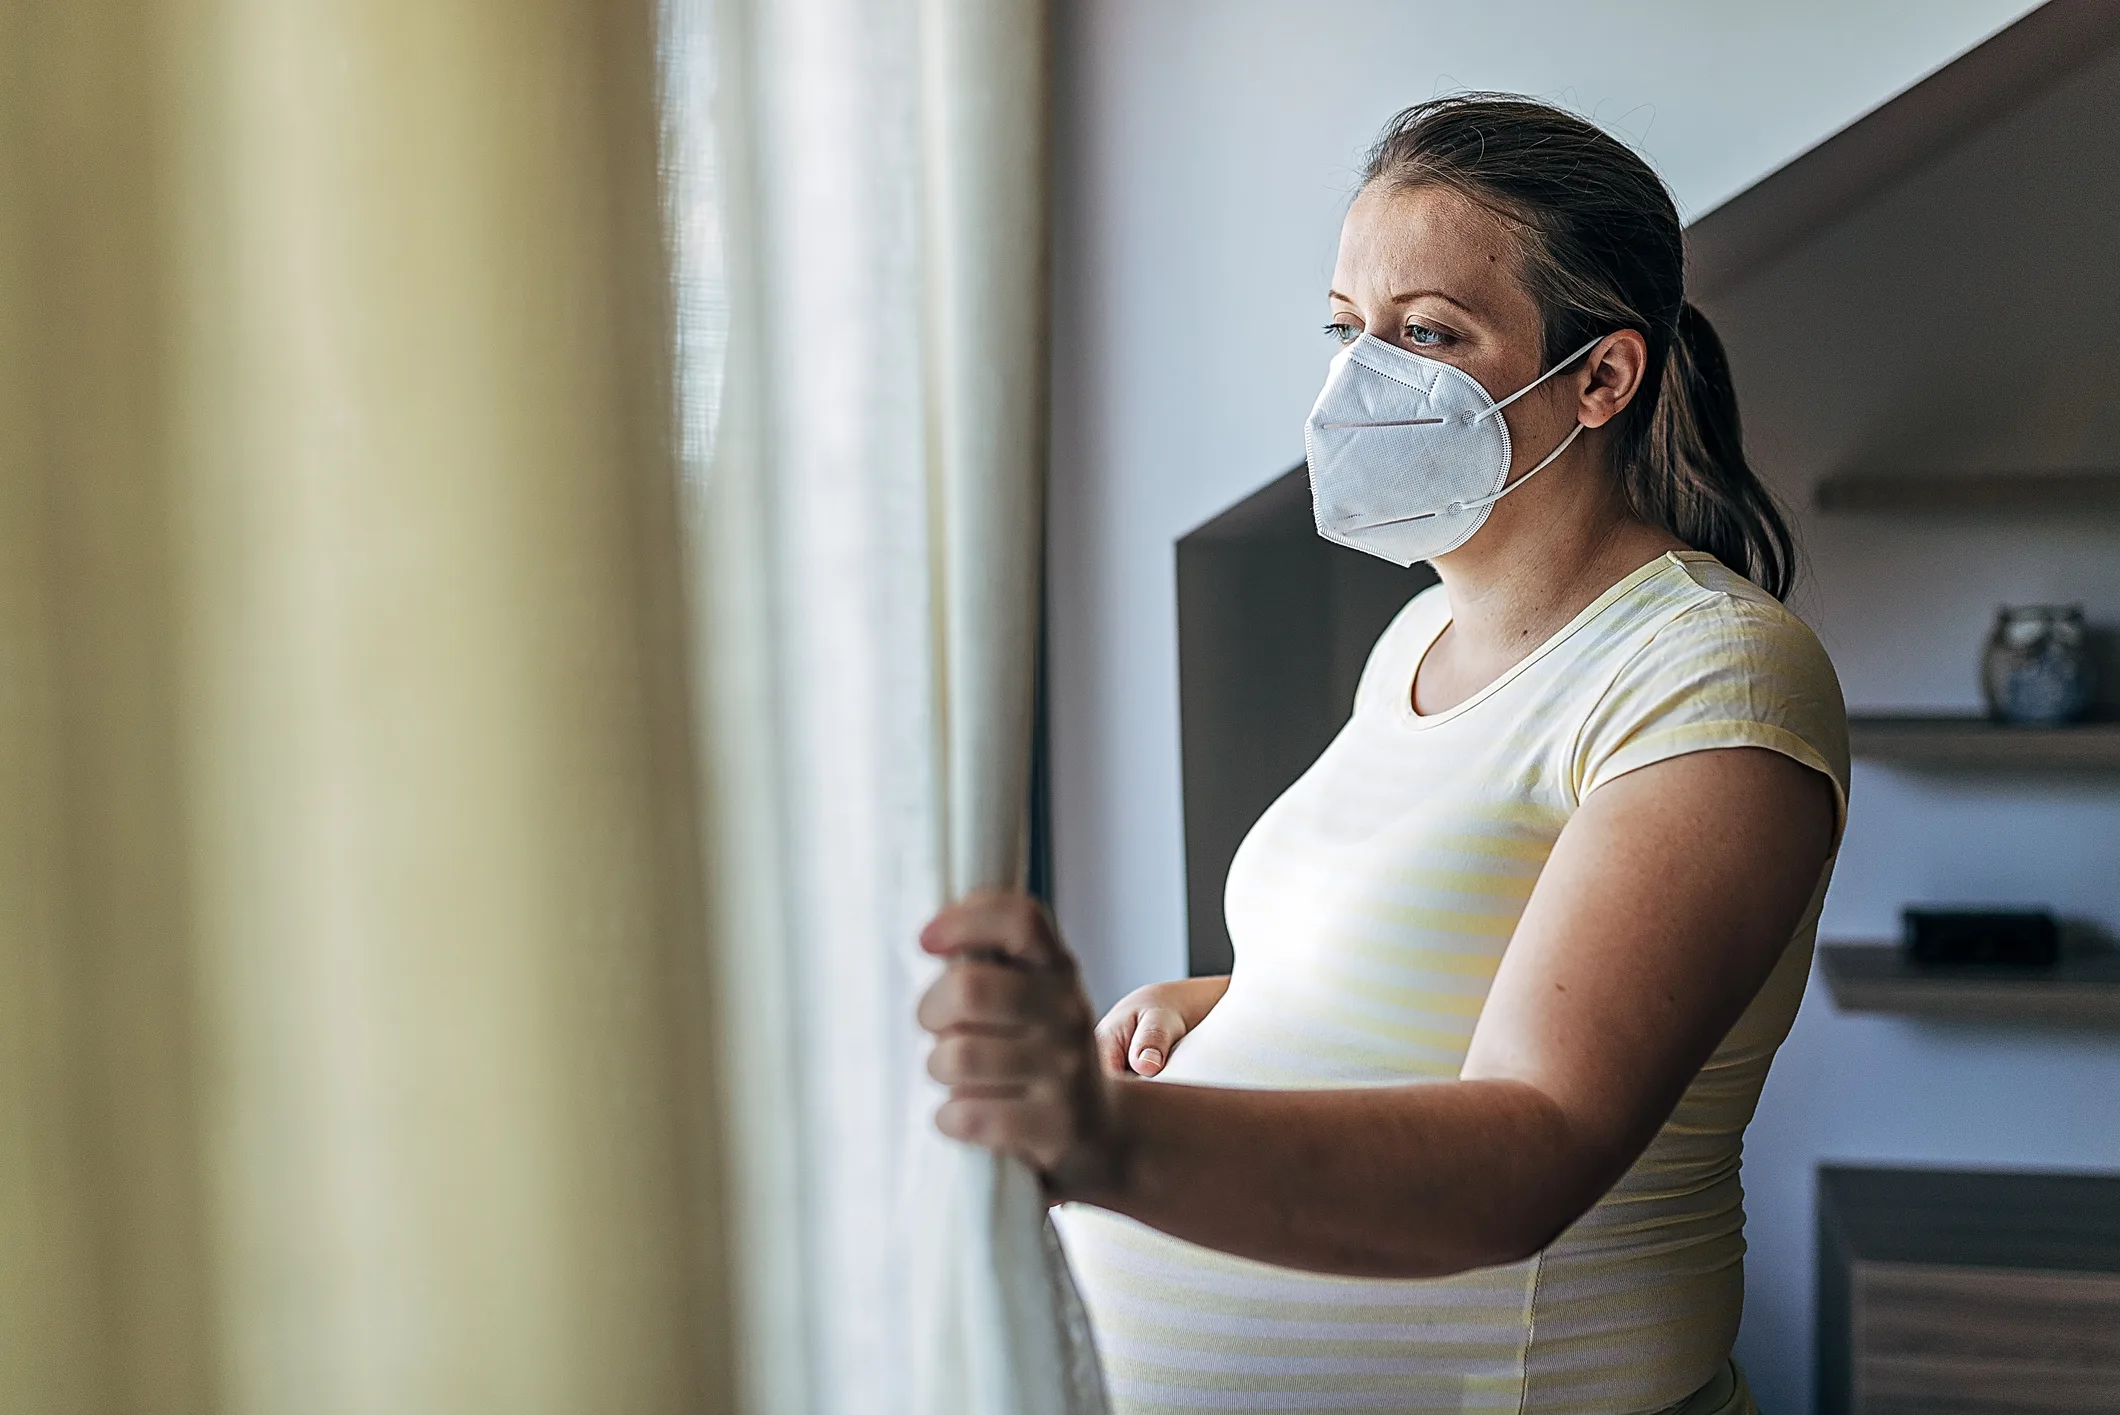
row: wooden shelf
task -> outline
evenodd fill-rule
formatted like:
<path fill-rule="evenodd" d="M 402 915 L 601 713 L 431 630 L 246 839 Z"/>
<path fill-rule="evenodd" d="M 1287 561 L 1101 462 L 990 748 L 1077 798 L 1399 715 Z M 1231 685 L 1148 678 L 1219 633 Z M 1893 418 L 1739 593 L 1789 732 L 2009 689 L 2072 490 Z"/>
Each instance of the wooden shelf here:
<path fill-rule="evenodd" d="M 2018 969 L 1990 966 L 1922 966 L 1910 964 L 1895 944 L 1821 944 L 1818 956 L 1835 1003 L 1842 1011 L 1901 1014 L 1943 1019 L 2120 1026 L 2120 952 L 2067 958 L 2050 969 Z"/>
<path fill-rule="evenodd" d="M 2120 721 L 2102 720 L 2050 728 L 1999 724 L 1974 716 L 1857 714 L 1849 719 L 1851 751 L 1858 758 L 1909 766 L 1937 767 L 2042 769 L 2065 768 L 2120 769 Z"/>
<path fill-rule="evenodd" d="M 1839 473 L 1823 479 L 1814 490 L 1817 507 L 1828 512 L 1962 513 L 1966 512 L 2069 513 L 2120 513 L 2120 469 L 2080 469 L 2063 471 L 2008 473 Z"/>

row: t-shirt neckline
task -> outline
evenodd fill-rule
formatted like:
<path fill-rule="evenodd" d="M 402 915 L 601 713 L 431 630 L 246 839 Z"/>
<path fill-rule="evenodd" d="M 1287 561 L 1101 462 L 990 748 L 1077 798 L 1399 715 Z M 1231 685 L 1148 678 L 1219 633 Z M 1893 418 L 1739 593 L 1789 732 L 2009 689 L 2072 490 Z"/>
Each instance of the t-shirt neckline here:
<path fill-rule="evenodd" d="M 1453 618 L 1446 610 L 1410 659 L 1412 664 L 1396 694 L 1398 720 L 1417 731 L 1440 725 L 1467 713 L 1511 682 L 1640 585 L 1669 568 L 1688 561 L 1713 560 L 1712 554 L 1695 550 L 1665 551 L 1610 586 L 1559 630 L 1472 695 L 1449 708 L 1428 715 L 1416 712 L 1413 705 L 1413 689 L 1422 663 Z"/>

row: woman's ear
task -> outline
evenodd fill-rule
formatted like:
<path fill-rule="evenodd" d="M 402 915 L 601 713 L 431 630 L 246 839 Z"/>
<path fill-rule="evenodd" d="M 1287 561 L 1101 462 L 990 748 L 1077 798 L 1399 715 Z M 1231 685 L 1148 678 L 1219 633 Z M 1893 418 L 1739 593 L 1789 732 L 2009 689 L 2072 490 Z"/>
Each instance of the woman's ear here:
<path fill-rule="evenodd" d="M 1624 328 L 1608 336 L 1586 355 L 1584 372 L 1587 376 L 1580 389 L 1577 421 L 1587 428 L 1600 427 L 1618 415 L 1632 400 L 1639 390 L 1647 362 L 1646 342 L 1640 332 Z"/>

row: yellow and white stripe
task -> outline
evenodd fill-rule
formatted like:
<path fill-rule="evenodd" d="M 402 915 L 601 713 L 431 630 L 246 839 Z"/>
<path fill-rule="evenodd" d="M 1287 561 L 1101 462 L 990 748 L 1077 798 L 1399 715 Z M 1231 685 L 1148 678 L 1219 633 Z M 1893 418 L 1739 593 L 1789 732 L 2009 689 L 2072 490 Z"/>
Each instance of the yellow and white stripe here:
<path fill-rule="evenodd" d="M 1643 566 L 1492 685 L 1446 713 L 1415 715 L 1409 690 L 1417 663 L 1448 621 L 1440 589 L 1416 597 L 1380 638 L 1362 678 L 1353 718 L 1315 764 L 1257 823 L 1231 865 L 1225 908 L 1238 962 L 1224 1000 L 1175 1051 L 1167 1080 L 1276 1089 L 1405 1084 L 1455 1078 L 1508 941 L 1559 833 L 1586 794 L 1619 774 L 1674 755 L 1723 746 L 1765 746 L 1828 774 L 1845 803 L 1847 729 L 1836 676 L 1813 634 L 1770 597 L 1705 554 L 1678 552 Z M 1701 1072 L 1644 1156 L 1601 1202 L 1535 1259 L 1437 1280 L 1379 1281 L 1313 1275 L 1217 1254 L 1094 1209 L 1070 1209 L 1062 1223 L 1122 1415 L 1217 1411 L 1647 1412 L 1676 1408 L 1718 1379 L 1734 1410 L 1726 1367 L 1742 1296 L 1741 1137 L 1808 977 L 1817 898 L 1768 984 Z"/>

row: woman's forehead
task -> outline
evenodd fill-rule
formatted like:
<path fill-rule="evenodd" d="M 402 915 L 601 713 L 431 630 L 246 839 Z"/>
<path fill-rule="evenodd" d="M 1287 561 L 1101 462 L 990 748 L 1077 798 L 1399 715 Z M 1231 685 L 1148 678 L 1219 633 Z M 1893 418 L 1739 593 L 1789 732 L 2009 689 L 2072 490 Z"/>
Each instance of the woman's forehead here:
<path fill-rule="evenodd" d="M 1343 224 L 1333 289 L 1354 299 L 1392 301 L 1409 292 L 1433 289 L 1476 309 L 1529 300 L 1520 283 L 1516 239 L 1505 222 L 1490 209 L 1451 189 L 1432 185 L 1391 190 L 1374 184 L 1357 196 Z"/>

